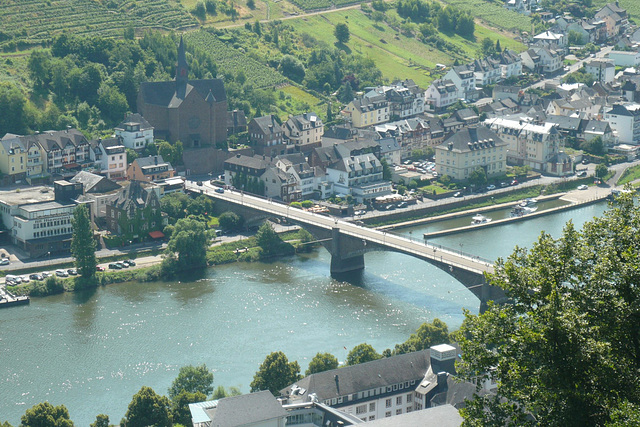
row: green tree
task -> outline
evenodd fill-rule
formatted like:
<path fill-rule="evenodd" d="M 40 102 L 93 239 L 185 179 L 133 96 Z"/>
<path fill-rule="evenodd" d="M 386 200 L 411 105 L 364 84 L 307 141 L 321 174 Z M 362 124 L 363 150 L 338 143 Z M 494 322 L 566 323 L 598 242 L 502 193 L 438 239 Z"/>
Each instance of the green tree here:
<path fill-rule="evenodd" d="M 280 390 L 301 379 L 300 372 L 300 367 L 297 361 L 289 362 L 286 356 L 283 352 L 277 351 L 268 355 L 260 366 L 251 383 L 251 392 L 265 390 L 269 390 L 275 396 L 279 395 Z"/>
<path fill-rule="evenodd" d="M 488 38 L 483 39 L 481 46 L 481 52 L 482 56 L 489 56 L 495 53 L 495 46 L 493 42 L 490 38 L 486 37 Z"/>
<path fill-rule="evenodd" d="M 284 55 L 280 61 L 279 68 L 278 66 L 279 71 L 287 77 L 299 83 L 304 79 L 305 75 L 305 70 L 304 66 L 300 60 L 295 57 L 291 55 Z"/>
<path fill-rule="evenodd" d="M 383 157 L 379 160 L 381 161 L 383 176 L 383 180 L 390 181 L 392 178 L 392 173 L 386 158 Z"/>
<path fill-rule="evenodd" d="M 214 377 L 212 372 L 208 370 L 205 364 L 196 366 L 188 365 L 180 368 L 178 375 L 172 383 L 168 391 L 168 396 L 172 401 L 180 392 L 185 391 L 191 393 L 199 392 L 207 396 L 213 391 L 213 381 Z"/>
<path fill-rule="evenodd" d="M 337 23 L 334 30 L 334 35 L 339 43 L 345 44 L 349 41 L 350 37 L 350 32 L 347 24 L 345 23 Z"/>
<path fill-rule="evenodd" d="M 477 187 L 484 185 L 487 181 L 486 171 L 481 167 L 477 167 L 476 169 L 471 172 L 468 179 L 469 183 Z"/>
<path fill-rule="evenodd" d="M 240 216 L 233 212 L 228 211 L 221 214 L 218 219 L 220 227 L 225 230 L 231 231 L 239 229 L 242 225 L 242 220 Z"/>
<path fill-rule="evenodd" d="M 605 177 L 609 172 L 609 171 L 606 165 L 602 163 L 601 163 L 597 165 L 595 171 L 595 175 L 596 177 L 601 179 Z"/>
<path fill-rule="evenodd" d="M 370 345 L 366 343 L 362 343 L 354 347 L 348 354 L 346 364 L 350 366 L 375 360 L 380 359 L 381 355 L 376 352 L 374 348 Z"/>
<path fill-rule="evenodd" d="M 568 34 L 568 42 L 570 46 L 574 46 L 583 45 L 585 44 L 583 37 L 579 32 L 571 30 Z"/>
<path fill-rule="evenodd" d="M 436 317 L 431 323 L 427 322 L 423 323 L 409 338 L 405 343 L 413 349 L 413 351 L 419 351 L 427 349 L 434 345 L 449 343 L 450 342 L 447 324 Z"/>
<path fill-rule="evenodd" d="M 484 381 L 495 381 L 497 388 L 495 396 L 475 396 L 461 412 L 467 425 L 508 425 L 583 426 L 604 425 L 617 419 L 626 404 L 639 405 L 640 389 L 637 382 L 640 364 L 640 295 L 638 265 L 640 254 L 637 237 L 640 214 L 630 195 L 621 195 L 615 207 L 582 226 L 582 231 L 577 231 L 571 222 L 566 225 L 560 238 L 555 239 L 543 232 L 531 249 L 516 248 L 508 258 L 496 262 L 495 273 L 488 278 L 491 285 L 503 288 L 509 300 L 508 305 L 489 304 L 485 312 L 478 315 L 466 313 L 462 327 L 456 337 L 465 355 L 456 367 L 460 379 L 477 382 L 479 388 Z"/>
<path fill-rule="evenodd" d="M 333 355 L 329 353 L 317 353 L 311 361 L 310 360 L 309 366 L 305 373 L 305 376 L 338 368 L 338 359 Z"/>
<path fill-rule="evenodd" d="M 605 152 L 604 148 L 604 144 L 601 137 L 598 136 L 588 141 L 584 141 L 580 144 L 579 148 L 587 153 L 599 156 L 604 154 Z"/>
<path fill-rule="evenodd" d="M 265 222 L 259 229 L 256 235 L 256 241 L 258 246 L 262 249 L 262 254 L 269 255 L 277 252 L 279 248 L 282 243 L 282 241 L 269 222 Z"/>
<path fill-rule="evenodd" d="M 149 426 L 162 427 L 172 427 L 172 415 L 170 409 L 170 403 L 168 397 L 157 395 L 151 387 L 143 386 L 138 393 L 134 395 L 129 405 L 126 413 L 124 422 L 127 427 L 145 427 Z"/>
<path fill-rule="evenodd" d="M 0 135 L 4 135 L 8 133 L 24 134 L 27 130 L 27 123 L 30 119 L 28 112 L 27 101 L 24 95 L 21 91 L 15 84 L 7 82 L 0 82 L 0 105 L 2 105 L 2 114 L 0 114 Z"/>
<path fill-rule="evenodd" d="M 73 427 L 74 425 L 69 416 L 68 410 L 64 405 L 56 406 L 55 407 L 48 402 L 44 402 L 38 404 L 27 410 L 21 418 L 21 422 L 20 427 Z"/>
<path fill-rule="evenodd" d="M 192 403 L 202 402 L 206 400 L 207 396 L 200 392 L 189 392 L 182 390 L 179 394 L 172 399 L 172 408 L 173 422 L 176 424 L 180 424 L 184 426 L 192 425 L 191 417 L 191 413 L 189 409 L 189 404 Z"/>
<path fill-rule="evenodd" d="M 94 423 L 90 424 L 90 427 L 109 427 L 109 419 L 108 415 L 102 414 L 100 414 L 96 416 L 96 420 Z"/>
<path fill-rule="evenodd" d="M 52 59 L 51 54 L 47 51 L 39 49 L 32 51 L 27 64 L 29 75 L 33 82 L 35 87 L 36 88 L 41 90 L 45 88 L 49 85 L 51 78 L 51 63 Z"/>
<path fill-rule="evenodd" d="M 215 400 L 221 399 L 227 397 L 233 396 L 237 396 L 242 394 L 239 388 L 233 386 L 228 389 L 224 389 L 226 388 L 220 384 L 214 391 L 212 395 L 212 399 Z"/>
<path fill-rule="evenodd" d="M 80 204 L 74 210 L 74 214 L 72 220 L 72 231 L 71 251 L 72 255 L 75 259 L 75 265 L 86 284 L 90 283 L 95 277 L 97 261 L 95 255 L 96 243 L 93 237 L 93 232 L 88 207 L 84 204 Z"/>
<path fill-rule="evenodd" d="M 354 96 L 352 87 L 350 82 L 346 81 L 340 87 L 336 95 L 338 99 L 342 102 L 346 104 L 354 100 Z"/>
<path fill-rule="evenodd" d="M 206 252 L 209 242 L 203 223 L 194 219 L 188 218 L 182 218 L 176 222 L 175 227 L 166 249 L 166 256 L 162 263 L 163 270 L 168 273 L 173 273 L 195 267 L 200 267 L 206 265 Z"/>

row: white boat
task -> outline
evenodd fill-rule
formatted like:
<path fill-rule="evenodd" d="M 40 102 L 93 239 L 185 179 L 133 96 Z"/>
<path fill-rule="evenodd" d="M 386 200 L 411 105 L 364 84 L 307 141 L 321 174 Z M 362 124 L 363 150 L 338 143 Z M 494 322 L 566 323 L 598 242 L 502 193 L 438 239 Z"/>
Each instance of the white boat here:
<path fill-rule="evenodd" d="M 536 206 L 523 206 L 519 204 L 512 209 L 511 214 L 512 217 L 520 217 L 537 211 L 538 207 Z"/>
<path fill-rule="evenodd" d="M 480 214 L 478 214 L 472 217 L 471 225 L 476 225 L 490 222 L 493 220 Z"/>
<path fill-rule="evenodd" d="M 518 203 L 518 206 L 525 207 L 532 207 L 536 205 L 538 201 L 534 198 L 528 198 L 523 200 Z"/>

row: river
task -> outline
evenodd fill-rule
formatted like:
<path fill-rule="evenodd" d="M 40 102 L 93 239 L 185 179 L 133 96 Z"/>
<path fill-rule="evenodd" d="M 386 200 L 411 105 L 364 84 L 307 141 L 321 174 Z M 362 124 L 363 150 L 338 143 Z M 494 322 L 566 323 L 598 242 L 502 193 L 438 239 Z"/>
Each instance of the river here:
<path fill-rule="evenodd" d="M 479 301 L 462 285 L 437 268 L 407 256 L 390 252 L 369 253 L 365 258 L 366 269 L 343 283 L 329 277 L 330 256 L 323 248 L 312 253 L 269 263 L 233 264 L 208 269 L 199 276 L 171 282 L 115 284 L 85 292 L 32 299 L 31 305 L 0 310 L 0 422 L 7 420 L 15 426 L 28 407 L 45 400 L 67 406 L 76 425 L 88 426 L 100 412 L 109 415 L 112 424 L 118 424 L 133 396 L 144 384 L 164 395 L 182 365 L 206 363 L 214 372 L 214 385 L 237 386 L 247 393 L 254 374 L 269 351 L 283 350 L 290 360 L 298 360 L 304 373 L 310 359 L 318 352 L 330 352 L 345 361 L 348 350 L 365 341 L 381 352 L 405 340 L 422 323 L 437 317 L 447 322 L 451 330 L 458 328 L 463 319 L 462 309 L 478 312 Z M 504 257 L 511 253 L 515 245 L 531 246 L 542 229 L 558 237 L 565 222 L 571 218 L 577 226 L 603 212 L 607 205 L 599 204 L 520 222 L 434 239 L 435 243 L 487 258 Z M 430 229 L 428 225 L 396 231 L 416 240 Z"/>

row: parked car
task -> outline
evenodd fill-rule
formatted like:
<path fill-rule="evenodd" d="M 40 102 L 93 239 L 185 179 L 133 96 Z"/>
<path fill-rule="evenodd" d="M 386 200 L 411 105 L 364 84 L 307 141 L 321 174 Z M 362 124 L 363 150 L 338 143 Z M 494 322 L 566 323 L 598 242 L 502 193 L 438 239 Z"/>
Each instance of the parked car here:
<path fill-rule="evenodd" d="M 492 191 L 490 190 L 495 190 L 496 188 L 496 186 L 492 184 L 488 186 L 487 185 L 487 190 Z"/>
<path fill-rule="evenodd" d="M 43 279 L 44 279 L 51 276 L 51 273 L 44 271 L 46 272 L 42 272 L 41 275 Z"/>
<path fill-rule="evenodd" d="M 56 276 L 61 277 L 68 277 L 69 275 L 66 271 L 62 269 L 59 269 L 55 271 Z"/>
<path fill-rule="evenodd" d="M 96 266 L 96 271 L 100 272 L 105 271 L 105 268 L 101 266 L 97 265 L 99 266 Z"/>
<path fill-rule="evenodd" d="M 504 188 L 509 186 L 509 183 L 505 182 L 501 182 L 500 185 L 500 187 Z"/>
<path fill-rule="evenodd" d="M 215 189 L 215 192 L 223 194 L 221 193 L 224 193 L 224 189 L 220 187 L 219 187 Z"/>
<path fill-rule="evenodd" d="M 585 177 L 587 176 L 587 172 L 588 171 L 584 170 L 579 172 L 575 175 L 578 177 Z"/>
<path fill-rule="evenodd" d="M 520 183 L 515 179 L 513 180 L 512 180 L 510 185 L 513 186 L 517 185 Z"/>
<path fill-rule="evenodd" d="M 124 261 L 120 261 L 116 262 L 116 264 L 121 266 L 121 268 L 127 268 L 129 267 L 128 263 L 127 263 Z"/>
<path fill-rule="evenodd" d="M 0 265 L 8 265 L 10 264 L 10 260 L 7 258 L 2 258 L 0 261 Z"/>
<path fill-rule="evenodd" d="M 394 210 L 396 206 L 394 204 L 390 204 L 385 207 L 385 210 L 390 211 L 390 210 Z"/>
<path fill-rule="evenodd" d="M 77 275 L 78 273 L 76 269 L 74 268 L 70 268 L 72 269 L 68 269 L 67 272 L 70 275 Z"/>
<path fill-rule="evenodd" d="M 580 190 L 587 190 L 588 188 L 588 186 L 583 184 L 583 185 L 578 186 L 577 189 Z"/>
<path fill-rule="evenodd" d="M 136 266 L 136 262 L 132 260 L 128 260 L 126 261 L 129 265 L 130 266 Z"/>
<path fill-rule="evenodd" d="M 30 282 L 30 278 L 26 275 L 25 276 L 21 276 L 21 279 L 22 283 L 28 283 Z"/>
<path fill-rule="evenodd" d="M 399 208 L 404 208 L 408 206 L 408 203 L 405 201 L 403 201 L 397 204 L 398 209 Z"/>
<path fill-rule="evenodd" d="M 109 265 L 108 263 L 108 268 L 111 269 L 119 270 L 123 268 L 122 266 L 116 263 L 110 263 Z"/>
<path fill-rule="evenodd" d="M 32 273 L 34 274 L 30 274 L 29 277 L 32 280 L 42 280 L 43 278 L 43 276 L 41 274 L 37 273 Z"/>
<path fill-rule="evenodd" d="M 459 190 L 458 192 L 454 193 L 453 197 L 459 198 L 464 196 L 462 194 Z"/>

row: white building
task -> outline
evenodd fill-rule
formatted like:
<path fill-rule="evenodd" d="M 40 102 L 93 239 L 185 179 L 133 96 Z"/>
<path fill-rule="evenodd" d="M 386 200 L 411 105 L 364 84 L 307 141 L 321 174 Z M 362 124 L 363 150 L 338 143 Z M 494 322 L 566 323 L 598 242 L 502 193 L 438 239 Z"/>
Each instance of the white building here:
<path fill-rule="evenodd" d="M 337 194 L 352 195 L 358 203 L 380 196 L 386 195 L 391 193 L 391 182 L 387 181 L 383 181 L 383 171 L 382 164 L 374 154 L 363 154 L 361 155 L 342 158 L 336 161 L 326 168 L 327 180 L 333 183 L 334 190 Z"/>
<path fill-rule="evenodd" d="M 466 65 L 454 66 L 443 76 L 443 79 L 452 81 L 457 87 L 459 92 L 464 98 L 469 99 L 476 98 L 476 77 L 474 71 Z"/>
<path fill-rule="evenodd" d="M 141 150 L 154 141 L 153 127 L 138 113 L 128 114 L 125 120 L 115 127 L 114 131 L 116 137 L 120 137 L 125 147 L 136 150 Z"/>
<path fill-rule="evenodd" d="M 632 67 L 640 65 L 640 51 L 612 51 L 608 54 L 608 58 L 614 62 L 615 66 Z"/>
<path fill-rule="evenodd" d="M 615 73 L 615 68 L 614 64 L 610 61 L 593 60 L 585 64 L 585 71 L 594 77 L 595 81 L 605 84 L 606 83 L 611 83 L 614 81 Z"/>
<path fill-rule="evenodd" d="M 112 137 L 91 142 L 94 153 L 97 168 L 100 174 L 105 175 L 108 179 L 120 180 L 126 178 L 127 162 L 127 155 L 122 137 Z"/>
<path fill-rule="evenodd" d="M 302 145 L 313 144 L 320 145 L 324 131 L 323 121 L 313 112 L 289 117 L 287 121 L 282 126 L 284 134 L 292 145 Z"/>
<path fill-rule="evenodd" d="M 432 111 L 443 109 L 453 104 L 459 100 L 461 96 L 461 93 L 456 85 L 453 81 L 445 79 L 438 79 L 433 81 L 425 93 L 426 103 Z"/>
<path fill-rule="evenodd" d="M 611 127 L 617 136 L 620 143 L 632 144 L 636 145 L 640 144 L 640 104 L 630 103 L 632 104 L 615 104 L 610 111 L 605 112 L 604 120 L 609 122 Z"/>

